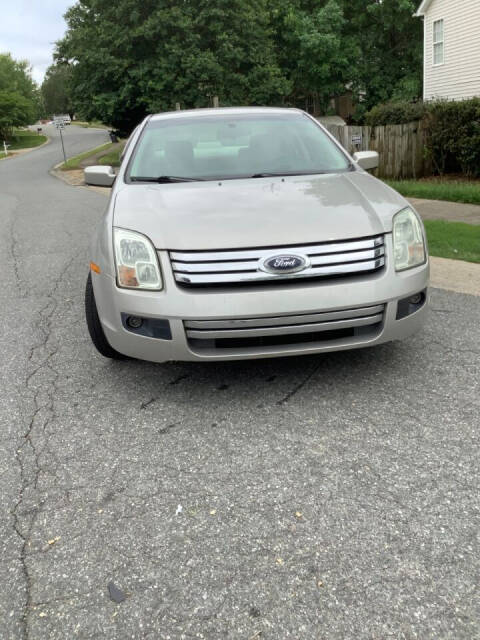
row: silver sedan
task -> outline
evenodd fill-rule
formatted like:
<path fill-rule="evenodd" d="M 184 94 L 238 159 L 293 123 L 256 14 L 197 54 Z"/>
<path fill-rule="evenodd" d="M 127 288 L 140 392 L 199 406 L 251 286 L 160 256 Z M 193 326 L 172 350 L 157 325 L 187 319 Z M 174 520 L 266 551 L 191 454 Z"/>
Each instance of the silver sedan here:
<path fill-rule="evenodd" d="M 407 337 L 421 328 L 427 310 L 429 267 L 424 228 L 418 215 L 406 200 L 367 171 L 379 164 L 376 152 L 356 153 L 352 158 L 318 122 L 300 110 L 270 108 L 233 108 L 172 112 L 147 117 L 130 137 L 117 177 L 111 167 L 92 167 L 85 171 L 89 184 L 113 185 L 109 206 L 93 237 L 86 293 L 86 319 L 93 342 L 103 356 L 117 358 L 126 356 L 153 361 L 211 361 L 295 355 L 364 347 Z"/>

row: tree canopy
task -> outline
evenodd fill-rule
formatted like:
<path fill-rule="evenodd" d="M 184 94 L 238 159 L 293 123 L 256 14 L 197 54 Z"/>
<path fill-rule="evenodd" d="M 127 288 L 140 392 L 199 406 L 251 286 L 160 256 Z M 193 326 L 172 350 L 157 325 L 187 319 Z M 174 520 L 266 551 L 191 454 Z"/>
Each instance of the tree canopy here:
<path fill-rule="evenodd" d="M 10 54 L 0 54 L 0 139 L 9 139 L 14 127 L 29 125 L 38 117 L 40 104 L 38 90 L 31 77 L 28 62 L 14 60 Z"/>
<path fill-rule="evenodd" d="M 51 116 L 55 114 L 67 114 L 73 115 L 73 107 L 70 95 L 71 93 L 70 83 L 71 79 L 71 66 L 64 64 L 56 64 L 49 67 L 46 72 L 44 80 L 41 87 L 45 113 Z"/>
<path fill-rule="evenodd" d="M 421 90 L 422 36 L 420 21 L 412 17 L 415 7 L 413 0 L 181 0 L 79 0 L 65 13 L 68 28 L 64 38 L 57 44 L 56 61 L 71 71 L 71 97 L 76 110 L 89 119 L 99 119 L 127 132 L 147 113 L 172 109 L 177 101 L 184 107 L 208 106 L 217 94 L 222 105 L 259 104 L 304 107 L 313 98 L 315 109 L 325 111 L 331 98 L 350 88 L 357 97 L 363 96 L 365 109 L 393 97 L 414 98 Z"/>

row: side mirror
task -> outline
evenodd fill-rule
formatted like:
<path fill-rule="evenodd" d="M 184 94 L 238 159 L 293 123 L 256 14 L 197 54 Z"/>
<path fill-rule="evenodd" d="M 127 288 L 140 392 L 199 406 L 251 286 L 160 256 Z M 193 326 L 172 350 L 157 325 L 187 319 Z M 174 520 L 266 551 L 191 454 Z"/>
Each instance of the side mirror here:
<path fill-rule="evenodd" d="M 378 152 L 374 151 L 364 151 L 360 152 L 353 153 L 353 159 L 362 169 L 367 170 L 371 170 L 377 168 L 379 165 L 379 156 Z"/>
<path fill-rule="evenodd" d="M 84 169 L 84 175 L 86 184 L 107 187 L 111 187 L 113 184 L 116 176 L 114 172 L 113 167 L 109 166 L 91 166 Z"/>

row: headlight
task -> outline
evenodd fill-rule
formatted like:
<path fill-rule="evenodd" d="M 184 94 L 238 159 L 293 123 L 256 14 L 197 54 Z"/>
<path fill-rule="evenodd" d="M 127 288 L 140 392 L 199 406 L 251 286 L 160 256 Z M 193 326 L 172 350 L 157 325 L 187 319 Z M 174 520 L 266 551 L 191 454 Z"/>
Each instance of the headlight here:
<path fill-rule="evenodd" d="M 395 215 L 393 219 L 393 241 L 395 270 L 400 271 L 408 269 L 422 264 L 426 262 L 426 255 L 425 244 L 422 226 L 416 214 L 410 208 L 406 208 Z"/>
<path fill-rule="evenodd" d="M 155 249 L 148 238 L 139 233 L 119 228 L 113 228 L 115 258 L 118 286 L 124 288 L 155 290 L 161 290 L 163 285 Z"/>

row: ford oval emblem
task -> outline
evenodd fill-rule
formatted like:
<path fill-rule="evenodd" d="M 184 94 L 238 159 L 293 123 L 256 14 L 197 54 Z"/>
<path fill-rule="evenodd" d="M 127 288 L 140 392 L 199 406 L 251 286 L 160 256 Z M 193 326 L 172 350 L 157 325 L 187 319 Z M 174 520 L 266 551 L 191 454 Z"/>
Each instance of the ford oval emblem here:
<path fill-rule="evenodd" d="M 300 255 L 286 254 L 282 254 L 278 255 L 270 256 L 261 260 L 259 264 L 259 269 L 266 272 L 274 274 L 292 274 L 304 270 L 308 265 L 308 261 L 306 257 Z"/>

